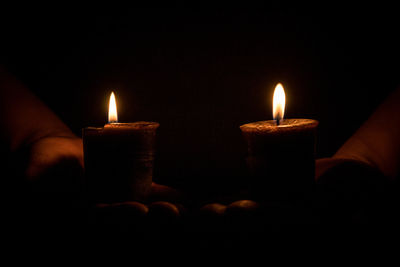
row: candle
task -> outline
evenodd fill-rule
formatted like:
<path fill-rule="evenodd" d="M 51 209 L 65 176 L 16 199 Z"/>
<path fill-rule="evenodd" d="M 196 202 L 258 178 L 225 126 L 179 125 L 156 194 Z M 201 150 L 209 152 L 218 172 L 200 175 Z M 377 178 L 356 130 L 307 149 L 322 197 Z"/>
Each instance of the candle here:
<path fill-rule="evenodd" d="M 105 203 L 127 201 L 144 201 L 151 190 L 155 146 L 156 130 L 160 125 L 155 122 L 148 122 L 118 123 L 117 109 L 114 92 L 112 93 L 110 99 L 109 105 L 108 124 L 101 128 L 89 127 L 83 129 L 84 159 L 86 181 L 90 200 L 97 203 Z"/>
<path fill-rule="evenodd" d="M 315 162 L 315 138 L 318 121 L 310 119 L 284 119 L 285 103 L 285 94 L 282 84 L 279 83 L 275 88 L 273 100 L 273 120 L 261 121 L 245 124 L 240 127 L 248 148 L 247 165 L 250 172 L 250 189 L 255 196 L 264 199 L 288 199 L 302 197 L 306 197 L 308 193 L 312 190 L 314 184 Z"/>

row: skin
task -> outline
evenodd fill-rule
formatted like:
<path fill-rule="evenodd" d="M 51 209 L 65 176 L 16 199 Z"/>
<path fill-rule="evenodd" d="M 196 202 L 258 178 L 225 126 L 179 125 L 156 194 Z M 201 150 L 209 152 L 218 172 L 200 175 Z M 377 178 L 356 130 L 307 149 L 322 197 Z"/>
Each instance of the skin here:
<path fill-rule="evenodd" d="M 317 195 L 315 201 L 318 209 L 322 209 L 322 219 L 328 221 L 345 221 L 354 215 L 354 211 L 365 205 L 370 205 L 372 201 L 389 209 L 378 208 L 392 214 L 391 197 L 396 194 L 395 189 L 392 185 L 396 182 L 399 176 L 400 160 L 400 88 L 398 88 L 381 104 L 369 118 L 338 150 L 332 157 L 316 160 Z M 247 214 L 253 213 L 257 209 L 267 215 L 272 208 L 266 203 L 260 203 L 256 205 L 250 200 L 239 200 L 227 205 L 223 205 L 219 203 L 209 203 L 202 208 L 207 211 L 207 216 L 212 218 L 217 217 L 209 215 L 227 216 L 228 211 L 233 207 L 235 211 Z M 375 211 L 373 216 L 384 219 L 387 214 L 381 214 Z"/>
<path fill-rule="evenodd" d="M 348 139 L 345 143 L 334 155 L 332 159 L 344 159 L 360 161 L 377 169 L 393 181 L 399 176 L 400 160 L 400 88 L 398 88 L 382 103 L 370 117 L 356 132 L 352 137 Z"/>
<path fill-rule="evenodd" d="M 36 192 L 77 191 L 80 183 L 83 171 L 83 157 L 82 140 L 76 136 L 72 132 L 46 105 L 0 66 L 0 118 L 3 124 L 0 134 L 1 141 L 5 144 L 10 157 L 20 159 L 17 163 L 24 162 L 17 168 L 24 180 Z M 349 180 L 360 174 L 371 174 L 372 179 L 378 178 L 395 180 L 399 176 L 400 140 L 400 89 L 398 89 L 382 104 L 360 128 L 335 154 L 332 158 L 320 159 L 316 161 L 316 178 L 318 182 L 329 189 L 337 177 L 345 177 L 350 173 Z M 180 204 L 180 194 L 174 189 L 167 186 L 153 183 L 151 195 L 147 203 L 131 202 L 107 204 L 99 203 L 96 207 L 98 216 L 104 216 L 106 210 L 112 210 L 121 214 L 126 213 L 134 217 L 149 216 L 155 220 L 162 218 L 179 218 L 184 210 Z M 229 204 L 209 203 L 200 209 L 202 214 L 211 218 L 218 218 L 225 216 L 243 218 L 243 214 L 258 214 L 258 210 L 272 208 L 264 203 L 257 203 L 251 200 L 238 200 Z M 354 193 L 350 190 L 345 193 L 350 195 Z"/>
<path fill-rule="evenodd" d="M 84 165 L 82 139 L 77 137 L 46 105 L 0 65 L 0 119 L 3 123 L 0 133 L 1 143 L 6 145 L 6 152 L 13 161 L 14 171 L 13 175 L 22 179 L 22 184 L 29 189 L 30 196 L 26 197 L 29 201 L 43 205 L 54 202 L 70 202 L 66 197 L 72 197 L 72 193 L 81 191 Z M 180 207 L 176 203 L 179 199 L 179 193 L 173 188 L 163 185 L 153 183 L 148 203 L 131 202 L 107 204 L 98 203 L 96 210 L 111 209 L 121 213 L 129 213 L 135 217 L 150 214 L 154 217 L 180 217 Z M 42 197 L 44 201 L 34 202 L 31 197 Z M 53 199 L 49 202 L 49 193 Z"/>

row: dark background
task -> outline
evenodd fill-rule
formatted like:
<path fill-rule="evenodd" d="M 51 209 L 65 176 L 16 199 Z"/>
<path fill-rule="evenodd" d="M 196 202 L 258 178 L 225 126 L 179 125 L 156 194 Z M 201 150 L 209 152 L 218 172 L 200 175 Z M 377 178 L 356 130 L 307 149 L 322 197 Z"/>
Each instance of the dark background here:
<path fill-rule="evenodd" d="M 231 10 L 217 7 L 205 9 L 154 8 L 140 9 L 118 7 L 45 6 L 35 5 L 22 8 L 2 8 L 1 13 L 1 62 L 56 112 L 78 136 L 85 126 L 100 126 L 106 123 L 108 100 L 111 90 L 116 92 L 120 123 L 142 120 L 160 122 L 159 141 L 155 180 L 166 184 L 212 185 L 213 182 L 238 181 L 243 177 L 246 148 L 238 126 L 249 122 L 272 119 L 272 91 L 277 82 L 283 82 L 287 96 L 286 118 L 312 118 L 320 121 L 317 145 L 317 157 L 330 157 L 370 114 L 389 92 L 398 86 L 399 25 L 394 8 L 389 6 L 273 6 Z"/>

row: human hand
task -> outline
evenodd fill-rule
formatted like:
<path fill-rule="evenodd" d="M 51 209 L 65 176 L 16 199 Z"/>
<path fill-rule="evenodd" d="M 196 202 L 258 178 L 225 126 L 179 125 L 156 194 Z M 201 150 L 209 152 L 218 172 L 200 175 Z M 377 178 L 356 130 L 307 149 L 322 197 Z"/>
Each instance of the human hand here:
<path fill-rule="evenodd" d="M 64 136 L 49 136 L 41 138 L 28 145 L 27 154 L 27 163 L 24 169 L 24 173 L 31 190 L 35 192 L 80 192 L 83 179 L 83 157 L 82 140 L 72 135 Z"/>
<path fill-rule="evenodd" d="M 387 179 L 374 167 L 358 161 L 345 159 L 329 158 L 316 160 L 316 189 L 315 194 L 308 206 L 295 205 L 291 203 L 266 201 L 262 202 L 241 199 L 227 204 L 217 203 L 210 203 L 203 206 L 200 210 L 201 226 L 210 231 L 218 231 L 222 229 L 235 229 L 235 231 L 251 231 L 264 230 L 271 225 L 294 224 L 311 224 L 319 222 L 362 222 L 367 219 L 374 218 L 382 219 L 382 214 L 377 217 L 377 212 L 385 207 L 387 199 L 385 193 L 389 184 Z"/>
<path fill-rule="evenodd" d="M 260 204 L 252 200 L 238 200 L 228 204 L 216 203 L 211 203 L 207 204 L 200 208 L 199 215 L 200 220 L 199 221 L 198 227 L 205 231 L 218 232 L 236 229 L 240 231 L 247 231 L 254 226 L 254 222 L 257 222 L 257 218 L 260 214 L 261 210 Z"/>
<path fill-rule="evenodd" d="M 158 227 L 164 225 L 170 225 L 178 222 L 181 217 L 184 210 L 183 206 L 180 203 L 182 198 L 179 191 L 169 186 L 158 184 L 153 182 L 150 194 L 146 202 L 131 201 L 115 203 L 98 203 L 91 211 L 90 219 L 92 223 L 99 224 L 113 224 L 129 226 L 132 230 L 136 227 Z"/>
<path fill-rule="evenodd" d="M 83 196 L 83 160 L 82 141 L 71 133 L 66 133 L 65 135 L 55 134 L 43 135 L 39 138 L 34 138 L 26 142 L 15 152 L 12 165 L 10 167 L 13 183 L 8 198 L 13 200 L 12 209 L 13 215 L 17 222 L 27 222 L 32 223 L 37 222 L 36 225 L 42 225 L 51 222 L 63 223 L 72 222 L 76 222 L 85 218 L 84 209 L 85 204 Z"/>
<path fill-rule="evenodd" d="M 227 204 L 215 203 L 210 203 L 203 206 L 200 210 L 200 220 L 198 227 L 208 232 L 222 232 L 227 231 L 247 234 L 257 232 L 273 232 L 277 230 L 277 226 L 295 224 L 310 224 L 314 223 L 314 219 L 308 207 L 295 206 L 290 203 L 279 201 L 267 201 L 259 202 L 247 199 L 240 199 Z"/>
<path fill-rule="evenodd" d="M 373 217 L 377 218 L 375 209 L 383 204 L 386 198 L 385 194 L 388 192 L 389 180 L 375 167 L 364 162 L 350 159 L 334 158 L 324 158 L 316 160 L 316 196 L 315 203 L 323 219 L 329 221 L 338 221 L 347 222 L 360 220 L 364 221 L 367 217 L 371 218 Z"/>

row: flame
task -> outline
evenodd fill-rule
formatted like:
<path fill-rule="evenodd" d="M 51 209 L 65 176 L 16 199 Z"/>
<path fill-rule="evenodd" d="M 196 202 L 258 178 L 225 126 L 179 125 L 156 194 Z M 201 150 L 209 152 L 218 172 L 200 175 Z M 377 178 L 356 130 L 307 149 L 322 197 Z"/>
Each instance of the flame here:
<path fill-rule="evenodd" d="M 284 116 L 285 106 L 285 93 L 283 87 L 281 83 L 278 83 L 275 88 L 274 94 L 273 97 L 273 119 L 278 121 L 277 122 L 279 125 L 279 121 L 283 120 Z"/>
<path fill-rule="evenodd" d="M 108 120 L 109 123 L 117 123 L 118 121 L 117 110 L 115 97 L 114 92 L 111 92 L 111 94 L 109 102 Z"/>

